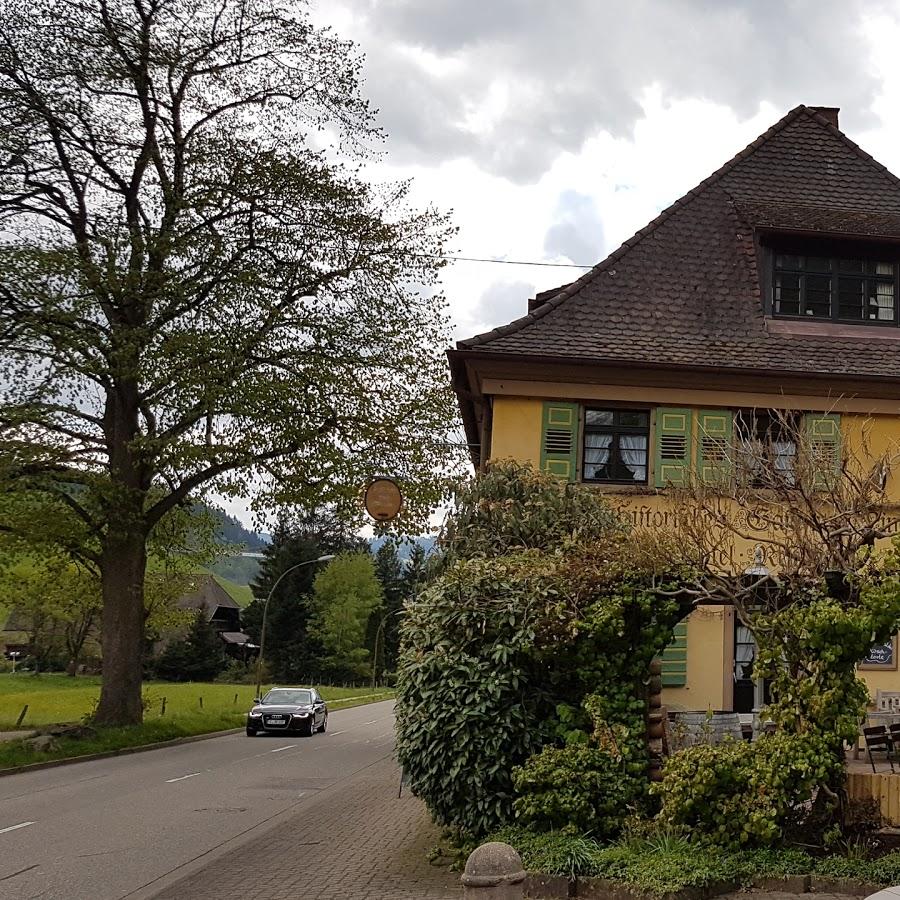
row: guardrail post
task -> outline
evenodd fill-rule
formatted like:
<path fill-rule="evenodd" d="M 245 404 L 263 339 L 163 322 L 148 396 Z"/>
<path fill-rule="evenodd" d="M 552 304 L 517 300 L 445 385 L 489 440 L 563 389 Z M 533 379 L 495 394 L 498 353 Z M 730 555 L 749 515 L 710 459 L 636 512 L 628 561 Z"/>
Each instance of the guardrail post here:
<path fill-rule="evenodd" d="M 461 880 L 463 887 L 463 897 L 472 900 L 522 900 L 524 893 L 524 883 L 526 876 L 520 856 L 513 847 L 501 842 L 489 842 L 478 847 L 469 856 Z"/>

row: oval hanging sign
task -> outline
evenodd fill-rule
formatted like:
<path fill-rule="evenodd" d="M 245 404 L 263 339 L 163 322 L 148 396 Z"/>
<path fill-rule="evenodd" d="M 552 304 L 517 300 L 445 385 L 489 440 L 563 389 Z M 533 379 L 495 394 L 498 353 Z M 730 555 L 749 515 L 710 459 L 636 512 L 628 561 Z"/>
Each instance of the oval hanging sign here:
<path fill-rule="evenodd" d="M 366 489 L 364 502 L 366 510 L 373 519 L 382 522 L 390 521 L 398 515 L 402 506 L 403 498 L 399 487 L 395 481 L 389 478 L 376 478 L 371 481 Z"/>

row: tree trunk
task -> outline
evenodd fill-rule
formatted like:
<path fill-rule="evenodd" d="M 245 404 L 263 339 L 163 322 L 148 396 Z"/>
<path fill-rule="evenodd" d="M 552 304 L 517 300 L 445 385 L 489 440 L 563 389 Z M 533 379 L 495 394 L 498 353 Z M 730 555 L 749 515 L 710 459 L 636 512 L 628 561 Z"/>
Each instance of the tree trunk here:
<path fill-rule="evenodd" d="M 96 723 L 110 725 L 140 724 L 142 720 L 142 665 L 144 622 L 144 583 L 147 559 L 144 534 L 139 521 L 133 520 L 122 524 L 122 530 L 111 528 L 103 549 L 102 562 L 102 587 L 103 605 L 101 622 L 102 682 L 100 701 L 94 718 Z"/>

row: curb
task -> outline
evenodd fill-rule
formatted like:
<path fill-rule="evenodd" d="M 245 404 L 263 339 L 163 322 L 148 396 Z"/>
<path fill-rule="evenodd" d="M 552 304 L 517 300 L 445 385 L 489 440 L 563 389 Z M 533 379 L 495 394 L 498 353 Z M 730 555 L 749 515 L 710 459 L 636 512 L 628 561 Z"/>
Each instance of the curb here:
<path fill-rule="evenodd" d="M 0 769 L 0 777 L 58 767 L 74 763 L 99 760 L 182 745 L 243 732 L 243 727 L 183 737 L 155 743 L 122 748 L 115 750 L 29 764 L 10 768 Z"/>
<path fill-rule="evenodd" d="M 593 898 L 597 900 L 707 900 L 742 888 L 737 880 L 718 881 L 702 887 L 690 887 L 661 895 L 646 892 L 627 884 L 609 879 L 583 876 L 570 879 L 565 876 L 556 876 L 530 872 L 524 882 L 524 896 L 536 900 L 562 900 L 566 898 Z M 750 888 L 755 891 L 802 894 L 829 893 L 853 897 L 865 897 L 883 889 L 879 886 L 846 878 L 805 875 L 801 876 L 761 877 L 753 880 Z"/>

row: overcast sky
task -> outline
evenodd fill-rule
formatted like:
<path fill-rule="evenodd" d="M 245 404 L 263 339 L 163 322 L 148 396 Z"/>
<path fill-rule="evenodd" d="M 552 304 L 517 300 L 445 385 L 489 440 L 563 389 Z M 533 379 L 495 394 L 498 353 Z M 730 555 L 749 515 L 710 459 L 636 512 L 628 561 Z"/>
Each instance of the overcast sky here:
<path fill-rule="evenodd" d="M 379 110 L 379 120 L 388 135 L 384 161 L 370 174 L 380 180 L 413 177 L 415 200 L 451 211 L 460 234 L 451 250 L 458 255 L 539 262 L 595 264 L 799 103 L 840 107 L 840 128 L 894 172 L 900 169 L 900 0 L 433 0 L 312 0 L 314 20 L 357 42 L 366 57 L 365 94 Z M 583 269 L 458 262 L 444 269 L 443 282 L 458 338 L 472 336 L 524 314 L 529 295 L 573 280 Z"/>
<path fill-rule="evenodd" d="M 367 58 L 365 93 L 380 110 L 379 120 L 388 134 L 386 159 L 375 175 L 388 179 L 413 176 L 417 200 L 452 210 L 460 232 L 453 251 L 464 256 L 593 265 L 799 103 L 841 107 L 840 128 L 893 171 L 900 172 L 900 0 L 623 0 L 314 0 L 315 19 L 357 42 Z M 459 337 L 471 336 L 524 314 L 527 296 L 575 278 L 584 270 L 460 262 L 445 269 L 444 286 Z"/>

